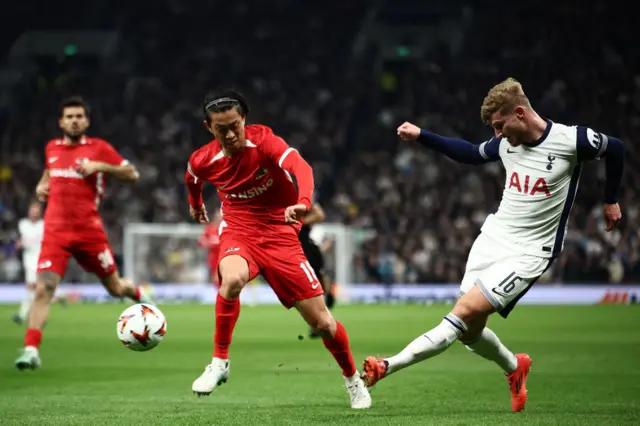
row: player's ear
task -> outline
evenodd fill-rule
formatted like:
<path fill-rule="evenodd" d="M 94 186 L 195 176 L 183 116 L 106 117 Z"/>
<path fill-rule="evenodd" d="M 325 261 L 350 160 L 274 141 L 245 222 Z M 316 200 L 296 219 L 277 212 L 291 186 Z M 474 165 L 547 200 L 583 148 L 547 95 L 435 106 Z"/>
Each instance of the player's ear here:
<path fill-rule="evenodd" d="M 522 106 L 516 106 L 514 111 L 517 117 L 517 118 L 521 119 L 524 117 L 526 109 Z"/>
<path fill-rule="evenodd" d="M 213 134 L 213 131 L 210 124 L 207 120 L 204 120 L 203 123 L 205 127 L 206 127 L 209 132 Z"/>

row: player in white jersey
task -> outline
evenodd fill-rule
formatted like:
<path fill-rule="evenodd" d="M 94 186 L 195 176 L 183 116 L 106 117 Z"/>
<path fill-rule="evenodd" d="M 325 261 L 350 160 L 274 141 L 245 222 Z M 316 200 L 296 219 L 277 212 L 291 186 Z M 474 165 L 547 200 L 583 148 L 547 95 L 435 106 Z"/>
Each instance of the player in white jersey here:
<path fill-rule="evenodd" d="M 566 126 L 543 119 L 533 110 L 520 84 L 513 79 L 508 79 L 490 90 L 481 109 L 482 120 L 494 129 L 495 136 L 482 144 L 475 145 L 463 140 L 443 137 L 421 129 L 410 123 L 405 123 L 397 129 L 402 140 L 416 140 L 428 148 L 442 153 L 459 162 L 470 164 L 480 164 L 501 160 L 506 170 L 506 181 L 501 202 L 497 212 L 488 216 L 470 252 L 460 290 L 461 295 L 453 309 L 439 325 L 417 338 L 395 356 L 384 359 L 369 357 L 364 361 L 363 378 L 369 387 L 386 376 L 408 366 L 439 354 L 459 340 L 471 351 L 499 365 L 510 383 L 512 411 L 522 411 L 527 400 L 526 381 L 532 361 L 528 355 L 512 353 L 486 325 L 489 316 L 495 312 L 506 318 L 517 302 L 545 271 L 562 248 L 568 219 L 577 190 L 582 163 L 587 160 L 605 158 L 607 179 L 604 200 L 604 214 L 607 232 L 613 230 L 622 218 L 617 200 L 624 162 L 624 149 L 621 141 L 581 126 Z"/>
<path fill-rule="evenodd" d="M 14 322 L 21 324 L 27 319 L 34 297 L 35 290 L 37 265 L 44 231 L 44 222 L 42 218 L 42 207 L 39 201 L 35 200 L 30 203 L 27 217 L 20 220 L 18 224 L 19 239 L 18 245 L 22 250 L 23 269 L 25 274 L 26 292 L 18 313 L 13 318 Z"/>

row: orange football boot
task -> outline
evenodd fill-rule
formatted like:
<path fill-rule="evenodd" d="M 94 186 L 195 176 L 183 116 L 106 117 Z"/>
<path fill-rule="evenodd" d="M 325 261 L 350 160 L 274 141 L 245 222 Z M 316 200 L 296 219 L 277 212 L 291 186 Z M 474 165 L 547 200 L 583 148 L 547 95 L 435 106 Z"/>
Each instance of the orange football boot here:
<path fill-rule="evenodd" d="M 517 354 L 516 356 L 518 363 L 516 370 L 507 377 L 510 386 L 512 409 L 513 412 L 519 412 L 523 410 L 527 401 L 527 396 L 526 381 L 531 368 L 532 360 L 527 354 Z"/>
<path fill-rule="evenodd" d="M 370 356 L 363 361 L 363 371 L 361 375 L 362 380 L 364 381 L 367 387 L 371 387 L 375 385 L 378 381 L 385 377 L 387 370 L 387 366 L 383 359 Z"/>

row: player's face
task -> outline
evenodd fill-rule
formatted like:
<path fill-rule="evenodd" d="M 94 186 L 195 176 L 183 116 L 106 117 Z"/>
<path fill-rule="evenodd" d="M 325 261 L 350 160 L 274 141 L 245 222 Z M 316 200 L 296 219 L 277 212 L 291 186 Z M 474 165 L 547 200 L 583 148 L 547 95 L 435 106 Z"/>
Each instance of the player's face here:
<path fill-rule="evenodd" d="M 42 209 L 41 205 L 37 203 L 32 203 L 29 208 L 28 215 L 31 220 L 37 220 L 41 218 L 42 214 Z"/>
<path fill-rule="evenodd" d="M 525 110 L 521 107 L 517 107 L 511 112 L 503 114 L 499 111 L 498 111 L 492 116 L 491 123 L 495 136 L 501 138 L 506 138 L 512 146 L 517 146 L 526 141 L 527 132 L 526 123 L 524 119 Z"/>
<path fill-rule="evenodd" d="M 62 116 L 59 121 L 59 125 L 65 135 L 72 139 L 78 139 L 84 135 L 86 130 L 89 126 L 89 120 L 83 107 L 68 107 L 64 108 Z"/>
<path fill-rule="evenodd" d="M 226 111 L 210 113 L 210 124 L 205 122 L 205 124 L 209 130 L 215 137 L 218 142 L 227 150 L 238 150 L 245 146 L 245 119 L 239 113 L 236 108 L 232 108 Z"/>

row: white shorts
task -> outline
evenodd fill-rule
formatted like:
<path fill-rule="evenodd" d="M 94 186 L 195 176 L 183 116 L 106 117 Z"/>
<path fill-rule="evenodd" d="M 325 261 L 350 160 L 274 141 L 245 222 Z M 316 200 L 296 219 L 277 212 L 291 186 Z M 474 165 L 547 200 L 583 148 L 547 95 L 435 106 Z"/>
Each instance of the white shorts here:
<path fill-rule="evenodd" d="M 463 280 L 460 287 L 460 295 L 466 294 L 476 283 L 484 295 L 502 317 L 506 318 L 516 304 L 536 281 L 551 265 L 553 258 L 545 258 L 514 252 L 506 248 L 482 232 L 475 241 L 470 251 Z"/>

